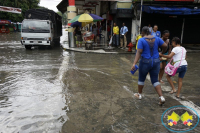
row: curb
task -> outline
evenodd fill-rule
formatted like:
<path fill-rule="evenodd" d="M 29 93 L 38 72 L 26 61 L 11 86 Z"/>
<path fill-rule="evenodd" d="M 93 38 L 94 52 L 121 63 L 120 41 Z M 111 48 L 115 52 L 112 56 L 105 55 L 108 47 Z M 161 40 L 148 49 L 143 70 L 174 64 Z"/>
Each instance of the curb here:
<path fill-rule="evenodd" d="M 186 49 L 187 51 L 187 53 L 199 53 L 200 51 L 200 50 L 196 50 Z"/>
<path fill-rule="evenodd" d="M 83 53 L 87 53 L 98 54 L 135 54 L 135 52 L 103 52 L 95 51 L 85 50 L 81 50 L 83 51 L 79 50 L 71 49 L 62 47 L 63 49 L 63 50 L 67 51 L 71 51 Z"/>
<path fill-rule="evenodd" d="M 190 47 L 186 46 L 185 48 L 191 50 L 196 50 L 194 51 L 199 50 L 200 52 L 200 47 Z"/>
<path fill-rule="evenodd" d="M 65 48 L 61 45 L 63 49 L 63 50 L 68 51 L 72 51 L 82 53 L 87 53 L 102 54 L 135 54 L 135 52 L 104 52 L 96 51 L 92 50 L 94 51 L 88 50 L 79 50 L 67 48 Z M 200 51 L 200 49 L 191 49 L 187 47 L 186 46 L 187 53 L 199 53 Z"/>

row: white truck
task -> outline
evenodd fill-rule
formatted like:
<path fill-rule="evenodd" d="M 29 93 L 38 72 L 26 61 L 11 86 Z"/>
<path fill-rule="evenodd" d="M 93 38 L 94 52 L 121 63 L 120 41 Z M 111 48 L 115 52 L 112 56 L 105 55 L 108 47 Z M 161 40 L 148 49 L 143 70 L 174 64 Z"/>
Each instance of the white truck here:
<path fill-rule="evenodd" d="M 62 21 L 60 16 L 53 11 L 52 10 L 44 9 L 29 9 L 25 14 L 25 18 L 22 23 L 21 37 L 21 41 L 22 45 L 24 45 L 26 49 L 31 49 L 32 46 L 46 47 L 44 46 L 52 47 L 56 45 L 59 46 L 60 44 L 60 36 L 62 36 Z"/>

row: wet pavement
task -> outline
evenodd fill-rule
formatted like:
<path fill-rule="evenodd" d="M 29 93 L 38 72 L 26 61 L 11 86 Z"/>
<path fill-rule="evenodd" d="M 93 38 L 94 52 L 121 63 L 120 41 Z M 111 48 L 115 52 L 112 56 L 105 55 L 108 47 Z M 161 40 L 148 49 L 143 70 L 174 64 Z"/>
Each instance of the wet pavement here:
<path fill-rule="evenodd" d="M 143 93 L 144 97 L 141 101 L 133 98 L 133 94 L 137 92 L 138 71 L 134 76 L 129 73 L 135 54 L 93 54 L 81 53 L 70 51 L 64 51 L 60 48 L 39 50 L 40 49 L 26 50 L 20 43 L 20 33 L 0 35 L 0 121 L 0 132 L 7 133 L 17 132 L 22 133 L 32 132 L 37 133 L 56 133 L 60 132 L 65 133 L 112 133 L 116 132 L 121 133 L 171 133 L 161 124 L 161 117 L 164 111 L 169 108 L 176 105 L 183 105 L 188 106 L 196 110 L 200 116 L 200 91 L 199 78 L 200 74 L 199 69 L 200 62 L 198 59 L 199 53 L 187 53 L 188 69 L 183 82 L 182 95 L 185 96 L 185 100 L 180 100 L 169 94 L 170 88 L 164 76 L 163 80 L 166 82 L 162 86 L 163 92 L 166 99 L 166 103 L 163 107 L 158 106 L 158 97 L 153 87 L 150 83 L 148 75 Z M 200 125 L 198 125 L 191 133 L 198 133 L 200 130 Z M 173 79 L 177 88 L 177 75 Z M 65 31 L 61 42 L 66 39 L 66 33 Z"/>

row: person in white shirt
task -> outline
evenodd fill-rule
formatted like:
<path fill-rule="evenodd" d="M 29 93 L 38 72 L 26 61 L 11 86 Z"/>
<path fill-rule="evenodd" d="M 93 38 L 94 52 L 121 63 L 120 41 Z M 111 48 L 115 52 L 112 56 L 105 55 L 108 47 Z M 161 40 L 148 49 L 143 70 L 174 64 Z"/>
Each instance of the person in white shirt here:
<path fill-rule="evenodd" d="M 167 75 L 167 79 L 170 84 L 172 88 L 171 94 L 176 93 L 176 97 L 179 98 L 180 93 L 182 86 L 182 82 L 184 77 L 187 70 L 187 66 L 188 66 L 186 59 L 186 52 L 187 52 L 185 48 L 180 45 L 181 43 L 179 38 L 178 37 L 174 37 L 172 40 L 172 44 L 174 48 L 172 50 L 170 54 L 171 55 L 164 55 L 160 53 L 160 56 L 164 57 L 169 59 L 173 57 L 174 66 L 177 67 L 179 66 L 179 68 L 178 68 L 176 73 L 179 73 L 178 84 L 178 92 L 175 88 L 172 79 L 171 81 L 171 76 L 169 75 Z M 180 62 L 180 60 L 181 61 L 181 65 Z M 180 64 L 180 67 L 179 65 Z"/>
<path fill-rule="evenodd" d="M 152 31 L 154 30 L 152 28 L 151 25 L 150 23 L 148 27 L 151 34 Z"/>

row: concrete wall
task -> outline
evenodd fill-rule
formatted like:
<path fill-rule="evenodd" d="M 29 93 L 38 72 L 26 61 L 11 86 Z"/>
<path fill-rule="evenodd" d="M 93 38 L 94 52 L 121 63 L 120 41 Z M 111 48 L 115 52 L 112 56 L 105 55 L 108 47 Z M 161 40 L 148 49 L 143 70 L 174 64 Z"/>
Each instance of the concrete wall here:
<path fill-rule="evenodd" d="M 101 4 L 100 6 L 101 2 L 98 2 L 99 5 L 96 5 L 96 15 L 100 16 L 100 10 Z"/>
<path fill-rule="evenodd" d="M 117 9 L 117 2 L 111 2 L 111 5 L 110 9 Z"/>

